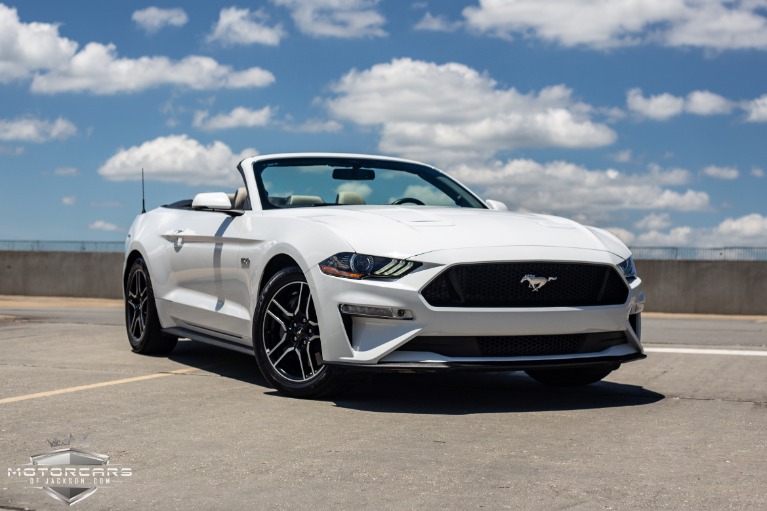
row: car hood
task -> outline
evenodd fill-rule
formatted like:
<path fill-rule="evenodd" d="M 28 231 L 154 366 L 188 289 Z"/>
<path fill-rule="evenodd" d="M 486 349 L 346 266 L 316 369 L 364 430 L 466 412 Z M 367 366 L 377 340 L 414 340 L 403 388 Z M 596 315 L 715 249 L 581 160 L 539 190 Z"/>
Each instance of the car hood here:
<path fill-rule="evenodd" d="M 356 252 L 402 258 L 412 257 L 430 252 L 449 249 L 517 246 L 563 247 L 611 252 L 625 259 L 631 254 L 628 248 L 612 234 L 597 228 L 587 227 L 570 220 L 554 216 L 463 208 L 388 206 L 339 206 L 330 208 L 298 208 L 292 210 L 295 214 L 326 225 L 349 243 Z"/>

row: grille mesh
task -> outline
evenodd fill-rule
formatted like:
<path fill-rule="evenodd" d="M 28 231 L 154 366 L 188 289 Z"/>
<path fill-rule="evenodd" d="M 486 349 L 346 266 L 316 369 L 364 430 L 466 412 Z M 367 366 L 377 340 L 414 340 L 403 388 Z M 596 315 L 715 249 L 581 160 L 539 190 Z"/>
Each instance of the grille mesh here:
<path fill-rule="evenodd" d="M 513 263 L 491 263 L 456 265 L 446 270 L 435 279 L 421 292 L 430 305 L 438 307 L 546 307 L 612 305 L 624 303 L 628 295 L 628 289 L 620 276 L 612 266 L 568 263 L 534 262 L 517 262 Z M 540 277 L 556 277 L 534 292 L 528 282 L 521 282 L 524 277 L 531 274 Z"/>
<path fill-rule="evenodd" d="M 583 335 L 574 334 L 572 335 L 530 336 L 503 336 L 479 337 L 477 340 L 482 356 L 508 357 L 515 356 L 536 356 L 570 354 L 578 352 L 584 339 Z"/>
<path fill-rule="evenodd" d="M 626 332 L 622 331 L 607 332 L 543 335 L 495 336 L 418 336 L 398 349 L 401 351 L 412 351 L 429 352 L 452 357 L 514 357 L 564 355 L 583 353 L 594 353 L 602 351 L 609 347 L 627 343 Z"/>

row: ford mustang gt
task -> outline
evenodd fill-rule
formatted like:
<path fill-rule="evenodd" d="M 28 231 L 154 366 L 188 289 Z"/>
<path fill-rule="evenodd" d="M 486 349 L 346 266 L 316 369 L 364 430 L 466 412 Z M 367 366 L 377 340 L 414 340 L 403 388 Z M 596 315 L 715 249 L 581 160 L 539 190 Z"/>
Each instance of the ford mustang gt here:
<path fill-rule="evenodd" d="M 268 383 L 290 397 L 326 396 L 348 383 L 347 374 L 362 370 L 431 371 L 450 369 L 520 371 L 547 385 L 582 385 L 597 382 L 623 363 L 645 358 L 640 339 L 644 294 L 629 249 L 609 232 L 557 217 L 509 212 L 503 203 L 483 199 L 435 167 L 408 160 L 368 155 L 305 153 L 251 157 L 237 165 L 243 184 L 233 192 L 202 193 L 137 216 L 127 236 L 123 275 L 127 334 L 134 353 L 167 355 L 182 337 L 253 354 Z"/>

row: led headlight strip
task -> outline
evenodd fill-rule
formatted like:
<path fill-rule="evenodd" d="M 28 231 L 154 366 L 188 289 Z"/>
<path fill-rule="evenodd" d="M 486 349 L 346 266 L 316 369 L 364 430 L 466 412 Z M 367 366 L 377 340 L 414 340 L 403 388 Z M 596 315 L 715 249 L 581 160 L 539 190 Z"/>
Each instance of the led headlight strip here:
<path fill-rule="evenodd" d="M 421 266 L 422 263 L 399 259 L 382 257 L 354 253 L 344 252 L 330 257 L 319 264 L 321 271 L 327 275 L 358 280 L 368 278 L 380 278 L 395 279 L 400 278 Z"/>

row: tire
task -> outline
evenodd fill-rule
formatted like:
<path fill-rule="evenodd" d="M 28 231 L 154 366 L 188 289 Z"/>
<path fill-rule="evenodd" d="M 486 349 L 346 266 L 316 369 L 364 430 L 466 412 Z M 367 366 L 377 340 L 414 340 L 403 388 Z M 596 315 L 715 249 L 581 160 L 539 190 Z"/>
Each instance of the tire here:
<path fill-rule="evenodd" d="M 582 386 L 598 382 L 610 374 L 614 368 L 611 366 L 596 366 L 592 367 L 527 370 L 526 374 L 537 381 L 546 385 L 558 387 L 571 387 Z"/>
<path fill-rule="evenodd" d="M 148 355 L 167 355 L 173 350 L 178 340 L 177 337 L 163 333 L 158 317 L 151 281 L 144 259 L 139 258 L 133 264 L 129 272 L 125 289 L 125 319 L 127 335 L 133 352 Z"/>
<path fill-rule="evenodd" d="M 287 396 L 301 398 L 314 398 L 327 397 L 341 389 L 342 369 L 322 364 L 320 333 L 312 295 L 302 271 L 296 267 L 288 267 L 276 273 L 264 287 L 259 297 L 253 324 L 253 334 L 254 354 L 258 365 L 265 379 L 276 389 Z"/>

